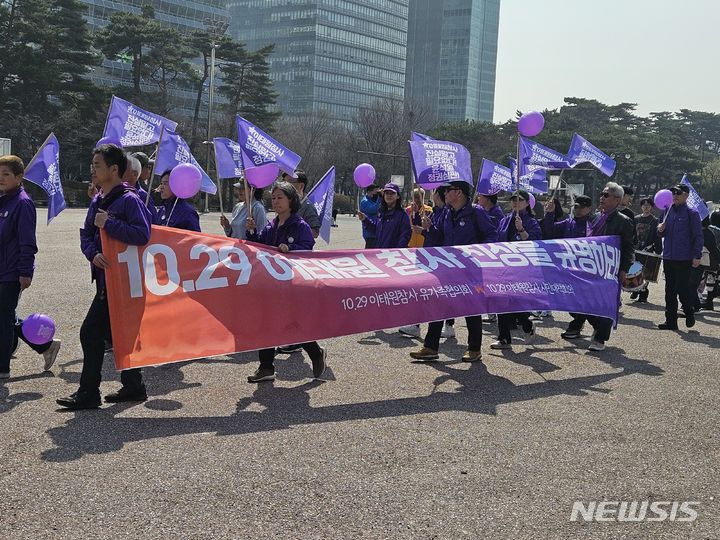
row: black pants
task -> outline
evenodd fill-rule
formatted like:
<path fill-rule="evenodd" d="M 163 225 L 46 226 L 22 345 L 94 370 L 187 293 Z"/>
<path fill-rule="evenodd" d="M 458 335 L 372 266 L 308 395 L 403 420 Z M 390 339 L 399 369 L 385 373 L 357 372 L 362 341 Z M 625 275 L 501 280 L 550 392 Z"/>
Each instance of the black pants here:
<path fill-rule="evenodd" d="M 468 331 L 468 349 L 476 351 L 481 349 L 482 339 L 482 316 L 471 316 L 465 318 L 466 324 Z M 439 345 L 444 321 L 436 321 L 430 323 L 424 341 L 424 346 L 436 351 L 439 350 Z"/>
<path fill-rule="evenodd" d="M 365 239 L 365 249 L 374 249 L 376 243 L 376 239 L 374 238 L 367 238 L 369 239 Z"/>
<path fill-rule="evenodd" d="M 13 281 L 11 282 L 0 282 L 0 372 L 5 373 L 9 372 L 10 368 L 10 360 L 12 352 L 20 339 L 35 351 L 41 354 L 47 350 L 50 346 L 51 342 L 37 345 L 28 341 L 22 333 L 22 320 L 16 318 L 16 310 L 20 294 L 20 285 L 19 281 Z"/>
<path fill-rule="evenodd" d="M 678 305 L 678 297 L 686 314 L 694 312 L 695 301 L 693 297 L 697 297 L 696 289 L 692 287 L 691 275 L 692 271 L 692 261 L 685 261 L 663 260 L 663 266 L 665 277 L 665 301 L 666 305 L 665 312 L 666 321 L 670 323 L 676 323 L 677 319 Z"/>
<path fill-rule="evenodd" d="M 607 318 L 574 313 L 570 313 L 572 320 L 568 326 L 568 330 L 581 331 L 586 321 L 592 326 L 595 332 L 595 340 L 605 343 L 609 338 L 612 330 L 612 320 Z"/>
<path fill-rule="evenodd" d="M 697 292 L 699 288 L 705 273 L 705 269 L 701 267 L 691 268 L 690 281 L 690 287 L 692 295 L 693 301 L 693 307 L 695 312 L 699 310 L 701 305 L 700 298 Z"/>
<path fill-rule="evenodd" d="M 111 339 L 111 330 L 108 304 L 105 289 L 96 293 L 80 330 L 80 339 L 83 352 L 83 365 L 80 382 L 80 390 L 94 395 L 99 392 L 105 349 L 105 341 Z M 136 388 L 142 385 L 142 376 L 140 368 L 121 371 L 121 381 L 124 387 Z"/>
<path fill-rule="evenodd" d="M 266 349 L 262 349 L 258 351 L 261 369 L 274 369 L 275 348 L 270 348 Z M 299 345 L 309 355 L 311 359 L 319 357 L 322 353 L 320 346 L 316 341 L 304 343 Z"/>
<path fill-rule="evenodd" d="M 519 313 L 512 313 L 498 314 L 499 339 L 511 344 L 511 335 L 510 330 L 514 323 L 520 324 L 524 332 L 528 333 L 532 328 L 532 323 L 530 320 L 530 312 L 521 312 Z"/>

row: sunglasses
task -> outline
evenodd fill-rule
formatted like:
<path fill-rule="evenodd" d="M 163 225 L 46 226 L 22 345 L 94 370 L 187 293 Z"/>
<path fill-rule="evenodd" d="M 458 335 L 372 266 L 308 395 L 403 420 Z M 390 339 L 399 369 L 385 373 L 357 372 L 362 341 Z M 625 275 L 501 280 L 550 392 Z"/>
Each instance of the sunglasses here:
<path fill-rule="evenodd" d="M 675 190 L 670 190 L 673 195 L 680 195 L 684 193 L 684 192 L 685 191 L 681 190 L 673 189 Z"/>
<path fill-rule="evenodd" d="M 608 192 L 602 192 L 601 195 L 602 199 L 603 198 L 615 197 L 617 197 Z"/>

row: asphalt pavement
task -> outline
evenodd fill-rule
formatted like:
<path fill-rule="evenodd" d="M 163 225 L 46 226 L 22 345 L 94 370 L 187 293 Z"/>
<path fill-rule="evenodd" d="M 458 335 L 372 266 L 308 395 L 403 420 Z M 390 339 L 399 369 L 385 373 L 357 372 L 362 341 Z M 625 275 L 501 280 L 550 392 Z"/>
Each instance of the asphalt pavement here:
<path fill-rule="evenodd" d="M 41 310 L 55 318 L 63 345 L 52 373 L 42 373 L 42 358 L 22 344 L 12 365 L 12 379 L 0 382 L 0 539 L 135 539 L 380 539 L 500 539 L 719 538 L 720 396 L 720 312 L 701 314 L 695 327 L 667 333 L 655 328 L 663 319 L 662 284 L 652 285 L 649 304 L 633 304 L 625 293 L 621 321 L 603 353 L 587 351 L 590 336 L 571 342 L 559 337 L 570 317 L 560 312 L 539 322 L 533 344 L 518 340 L 513 351 L 490 351 L 489 344 L 497 329 L 493 324 L 484 324 L 483 363 L 460 363 L 468 332 L 459 319 L 457 338 L 442 342 L 440 363 L 426 365 L 411 363 L 408 353 L 421 344 L 390 329 L 324 341 L 330 367 L 324 381 L 312 381 L 309 360 L 300 352 L 277 360 L 277 381 L 253 386 L 245 380 L 258 364 L 253 352 L 145 369 L 149 400 L 139 404 L 105 404 L 97 411 L 60 412 L 54 400 L 76 390 L 82 361 L 78 330 L 93 296 L 88 263 L 80 253 L 78 232 L 86 212 L 67 209 L 47 228 L 44 209 L 39 209 L 37 275 L 18 306 L 21 316 Z M 619 502 L 666 502 L 666 520 L 622 522 L 612 518 Z M 332 249 L 363 247 L 358 221 L 350 216 L 339 216 L 339 227 L 332 229 Z M 608 521 L 571 520 L 574 503 L 588 506 L 606 501 Z M 106 395 L 120 387 L 111 361 L 106 361 L 101 391 Z M 207 214 L 201 219 L 204 232 L 221 234 L 218 214 Z M 688 513 L 670 511 L 673 502 L 690 504 L 698 518 L 681 522 Z"/>

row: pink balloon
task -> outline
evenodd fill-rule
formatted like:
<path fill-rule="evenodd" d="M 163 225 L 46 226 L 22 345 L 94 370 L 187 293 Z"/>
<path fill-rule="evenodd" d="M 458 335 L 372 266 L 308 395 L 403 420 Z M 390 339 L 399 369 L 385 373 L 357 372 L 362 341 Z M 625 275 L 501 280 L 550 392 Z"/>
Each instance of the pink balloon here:
<path fill-rule="evenodd" d="M 671 191 L 667 189 L 662 189 L 655 194 L 654 201 L 656 206 L 661 209 L 666 209 L 673 205 L 673 196 Z"/>
<path fill-rule="evenodd" d="M 264 188 L 270 186 L 276 179 L 279 173 L 279 166 L 273 163 L 268 163 L 260 166 L 245 169 L 245 177 L 252 186 L 256 188 Z"/>
<path fill-rule="evenodd" d="M 533 194 L 531 193 L 529 193 L 529 205 L 533 210 L 536 204 L 536 200 Z"/>
<path fill-rule="evenodd" d="M 96 148 L 102 145 L 109 144 L 117 146 L 121 148 L 123 147 L 120 141 L 117 139 L 113 137 L 107 136 L 108 137 L 103 137 L 97 141 L 95 146 Z"/>
<path fill-rule="evenodd" d="M 363 163 L 358 165 L 354 171 L 354 180 L 357 186 L 364 188 L 368 187 L 375 181 L 376 177 L 376 172 L 373 166 L 367 163 Z"/>
<path fill-rule="evenodd" d="M 169 178 L 169 185 L 172 192 L 175 196 L 181 199 L 186 199 L 194 197 L 198 192 L 201 186 L 202 173 L 198 167 L 190 163 L 183 163 L 174 167 L 170 173 Z"/>
<path fill-rule="evenodd" d="M 41 313 L 34 313 L 25 319 L 22 324 L 22 331 L 25 338 L 32 343 L 38 345 L 44 344 L 50 342 L 53 338 L 56 330 L 55 323 L 49 316 Z"/>
<path fill-rule="evenodd" d="M 520 134 L 527 137 L 531 137 L 535 136 L 541 132 L 544 126 L 544 118 L 542 114 L 536 111 L 532 111 L 522 115 L 518 122 L 518 130 Z"/>

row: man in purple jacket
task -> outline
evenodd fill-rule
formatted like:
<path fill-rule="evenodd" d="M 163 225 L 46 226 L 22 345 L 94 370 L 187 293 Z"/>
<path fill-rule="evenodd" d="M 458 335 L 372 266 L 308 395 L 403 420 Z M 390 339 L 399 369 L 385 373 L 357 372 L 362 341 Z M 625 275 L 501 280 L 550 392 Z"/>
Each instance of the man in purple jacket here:
<path fill-rule="evenodd" d="M 429 217 L 423 218 L 423 227 L 432 231 L 433 237 L 437 239 L 438 245 L 447 246 L 455 246 L 497 242 L 497 230 L 490 217 L 484 209 L 472 204 L 470 190 L 472 185 L 464 181 L 454 181 L 443 185 L 447 210 L 443 213 L 442 222 L 434 225 Z M 438 360 L 439 342 L 443 328 L 444 321 L 430 322 L 424 341 L 424 345 L 420 350 L 409 353 L 412 359 L 422 362 L 433 362 Z M 482 315 L 465 317 L 468 333 L 468 348 L 461 358 L 465 362 L 473 362 L 481 360 L 482 326 Z"/>
<path fill-rule="evenodd" d="M 673 194 L 673 205 L 668 209 L 665 219 L 657 228 L 659 236 L 664 239 L 663 252 L 663 266 L 665 277 L 665 321 L 657 327 L 666 330 L 677 330 L 678 295 L 685 314 L 686 327 L 690 328 L 695 325 L 694 307 L 696 294 L 691 285 L 691 269 L 699 266 L 704 242 L 701 221 L 698 213 L 687 206 L 689 187 L 683 183 L 670 188 Z"/>
<path fill-rule="evenodd" d="M 80 232 L 82 252 L 91 263 L 92 278 L 96 283 L 96 294 L 80 329 L 80 339 L 83 352 L 83 365 L 79 390 L 66 398 L 57 399 L 57 404 L 70 409 L 81 409 L 98 408 L 101 402 L 99 389 L 105 348 L 104 342 L 112 337 L 106 289 L 105 270 L 112 264 L 102 253 L 100 229 L 104 229 L 110 237 L 130 245 L 146 245 L 150 236 L 151 216 L 143 201 L 139 199 L 134 189 L 123 183 L 122 178 L 127 166 L 127 159 L 122 149 L 114 145 L 100 145 L 94 152 L 91 166 L 93 176 L 102 192 L 91 203 L 83 228 Z M 107 402 L 134 401 L 144 401 L 147 396 L 141 373 L 139 369 L 122 371 L 121 375 L 122 389 L 105 397 Z"/>
<path fill-rule="evenodd" d="M 590 215 L 592 208 L 592 201 L 590 197 L 585 195 L 580 195 L 575 198 L 573 208 L 573 216 L 560 221 L 555 221 L 556 200 L 550 199 L 545 205 L 545 214 L 541 222 L 541 227 L 543 235 L 543 239 L 553 239 L 580 238 L 589 236 L 592 229 Z"/>
<path fill-rule="evenodd" d="M 36 210 L 33 202 L 22 187 L 24 164 L 19 157 L 11 155 L 0 156 L 0 379 L 10 378 L 10 360 L 20 338 L 34 350 L 45 357 L 45 370 L 49 370 L 56 358 L 61 344 L 59 340 L 54 340 L 38 345 L 31 343 L 23 336 L 21 321 L 17 321 L 15 312 L 21 291 L 31 286 L 34 272 L 34 262 L 37 249 L 35 232 L 36 228 Z"/>

